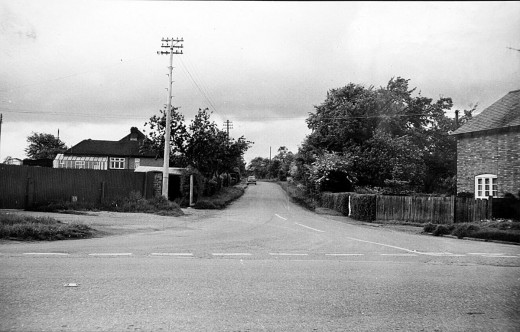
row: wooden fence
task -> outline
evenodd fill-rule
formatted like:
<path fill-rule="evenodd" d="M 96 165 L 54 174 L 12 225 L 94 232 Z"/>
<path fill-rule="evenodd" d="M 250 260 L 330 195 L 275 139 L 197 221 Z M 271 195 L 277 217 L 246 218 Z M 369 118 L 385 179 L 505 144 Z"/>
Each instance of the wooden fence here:
<path fill-rule="evenodd" d="M 8 165 L 0 165 L 0 208 L 13 208 L 18 209 L 29 208 L 35 204 L 56 201 L 71 201 L 74 197 L 79 202 L 98 203 L 102 201 L 119 197 L 126 197 L 130 192 L 135 191 L 140 193 L 145 197 L 153 197 L 153 173 L 137 173 L 125 170 L 114 171 L 76 169 L 56 169 L 52 168 Z"/>
<path fill-rule="evenodd" d="M 444 224 L 479 221 L 492 218 L 493 203 L 492 199 L 487 200 L 457 197 L 453 196 L 449 197 L 417 196 L 397 196 L 375 195 L 375 205 L 366 208 L 375 208 L 373 215 L 375 220 L 388 221 L 394 220 L 418 223 L 427 223 Z M 321 207 L 337 210 L 345 215 L 349 215 L 351 209 L 349 196 L 357 195 L 354 193 L 322 193 L 320 203 Z"/>
<path fill-rule="evenodd" d="M 411 222 L 424 223 L 448 224 L 458 222 L 470 222 L 483 220 L 491 218 L 491 205 L 492 200 L 487 200 L 457 197 L 453 196 L 449 197 L 433 197 L 411 196 L 376 196 L 376 220 L 398 220 Z"/>

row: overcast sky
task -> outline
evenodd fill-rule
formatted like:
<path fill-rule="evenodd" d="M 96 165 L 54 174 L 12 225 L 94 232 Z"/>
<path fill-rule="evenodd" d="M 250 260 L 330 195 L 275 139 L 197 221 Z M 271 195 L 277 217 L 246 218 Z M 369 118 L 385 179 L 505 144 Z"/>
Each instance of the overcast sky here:
<path fill-rule="evenodd" d="M 232 137 L 243 136 L 255 143 L 245 156 L 247 163 L 256 156 L 269 157 L 270 145 L 274 155 L 279 146 L 286 146 L 294 153 L 309 132 L 304 121 L 314 107 L 324 101 L 327 91 L 353 82 L 367 86 L 384 86 L 394 76 L 404 77 L 425 96 L 436 99 L 442 96 L 452 98 L 456 109 L 467 109 L 476 103 L 483 109 L 512 90 L 520 88 L 520 2 L 298 2 L 52 1 L 0 0 L 0 111 L 3 115 L 0 148 L 0 162 L 9 156 L 25 159 L 26 138 L 33 132 L 58 134 L 69 147 L 85 139 L 117 140 L 128 134 L 132 125 L 145 130 L 144 123 L 167 102 L 168 56 L 157 55 L 163 37 L 184 37 L 184 54 L 174 56 L 174 103 L 189 121 L 199 108 L 211 108 L 213 120 L 222 127 L 225 120 L 233 121 Z"/>

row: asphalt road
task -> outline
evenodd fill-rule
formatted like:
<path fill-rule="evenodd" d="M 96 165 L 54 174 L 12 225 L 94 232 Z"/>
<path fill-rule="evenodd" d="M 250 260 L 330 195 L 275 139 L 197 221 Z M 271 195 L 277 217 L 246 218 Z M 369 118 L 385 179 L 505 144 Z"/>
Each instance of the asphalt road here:
<path fill-rule="evenodd" d="M 259 182 L 257 186 L 250 186 L 242 198 L 223 211 L 189 211 L 187 216 L 176 218 L 136 214 L 100 213 L 96 216 L 57 216 L 65 220 L 84 222 L 113 234 L 107 237 L 84 240 L 32 243 L 4 241 L 0 243 L 0 331 L 342 331 L 520 331 L 520 246 L 433 237 L 356 224 L 345 217 L 317 215 L 289 202 L 283 191 L 275 184 Z"/>

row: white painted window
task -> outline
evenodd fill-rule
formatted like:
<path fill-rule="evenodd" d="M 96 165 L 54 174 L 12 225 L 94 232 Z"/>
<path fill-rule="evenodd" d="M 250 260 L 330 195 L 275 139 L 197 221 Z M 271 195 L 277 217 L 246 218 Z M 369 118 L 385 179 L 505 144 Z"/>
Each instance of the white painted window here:
<path fill-rule="evenodd" d="M 119 158 L 111 157 L 110 160 L 110 168 L 113 169 L 125 169 L 125 158 Z"/>
<path fill-rule="evenodd" d="M 140 158 L 135 158 L 135 168 L 136 168 L 140 166 Z"/>
<path fill-rule="evenodd" d="M 491 196 L 497 198 L 497 176 L 493 174 L 482 174 L 484 175 L 479 175 L 475 177 L 475 198 L 487 199 Z"/>
<path fill-rule="evenodd" d="M 86 168 L 85 167 L 85 161 L 81 160 L 77 160 L 79 161 L 75 161 L 75 168 L 80 169 Z"/>

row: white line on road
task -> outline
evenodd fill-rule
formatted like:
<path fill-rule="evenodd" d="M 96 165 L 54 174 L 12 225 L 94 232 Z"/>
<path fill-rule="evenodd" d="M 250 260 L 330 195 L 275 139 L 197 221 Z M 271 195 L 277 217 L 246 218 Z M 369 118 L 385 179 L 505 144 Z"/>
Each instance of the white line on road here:
<path fill-rule="evenodd" d="M 149 255 L 156 256 L 193 256 L 193 254 L 191 253 L 152 253 Z"/>
<path fill-rule="evenodd" d="M 66 256 L 70 254 L 66 253 L 56 253 L 48 252 L 50 253 L 42 252 L 35 252 L 31 253 L 24 253 L 24 255 L 47 255 L 62 256 Z"/>
<path fill-rule="evenodd" d="M 285 218 L 277 214 L 274 215 L 283 220 L 287 220 L 287 218 Z"/>
<path fill-rule="evenodd" d="M 362 256 L 365 254 L 351 253 L 334 253 L 330 254 L 324 254 L 327 256 Z"/>
<path fill-rule="evenodd" d="M 319 232 L 325 232 L 325 231 L 317 229 L 295 222 L 295 224 L 300 226 L 309 229 Z"/>
<path fill-rule="evenodd" d="M 276 256 L 308 256 L 308 254 L 306 253 L 269 253 L 269 255 Z"/>
<path fill-rule="evenodd" d="M 381 256 L 389 256 L 406 257 L 415 257 L 419 255 L 414 254 L 381 254 Z"/>
<path fill-rule="evenodd" d="M 213 256 L 250 256 L 253 254 L 249 253 L 212 253 Z"/>
<path fill-rule="evenodd" d="M 130 256 L 134 254 L 130 253 L 92 253 L 88 255 L 91 256 Z"/>

